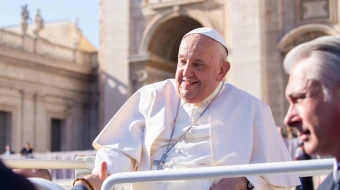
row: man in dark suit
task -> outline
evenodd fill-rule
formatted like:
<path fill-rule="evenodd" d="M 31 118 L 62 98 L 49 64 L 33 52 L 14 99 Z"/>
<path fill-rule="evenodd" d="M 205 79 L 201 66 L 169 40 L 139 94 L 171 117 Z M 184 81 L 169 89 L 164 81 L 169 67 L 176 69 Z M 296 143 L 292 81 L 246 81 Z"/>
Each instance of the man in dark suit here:
<path fill-rule="evenodd" d="M 335 157 L 335 162 L 333 171 L 318 188 L 320 190 L 340 190 L 339 183 L 340 173 L 339 169 L 340 163 L 340 74 L 340 37 L 332 36 L 321 37 L 309 42 L 304 43 L 296 47 L 288 53 L 284 61 L 284 65 L 286 72 L 290 74 L 289 80 L 286 89 L 286 96 L 289 102 L 290 106 L 285 119 L 285 125 L 297 128 L 299 132 L 299 137 L 303 142 L 306 153 L 311 155 L 316 154 L 324 156 L 331 156 Z"/>
<path fill-rule="evenodd" d="M 14 173 L 9 169 L 5 167 L 3 163 L 2 163 L 0 159 L 0 189 L 5 189 L 7 190 L 16 189 L 35 190 L 34 186 L 27 180 L 22 176 L 18 175 Z"/>
<path fill-rule="evenodd" d="M 19 175 L 15 173 L 4 165 L 0 159 L 0 189 L 8 190 L 17 189 L 29 190 L 33 190 L 37 189 L 24 177 L 45 178 L 39 174 L 35 172 L 31 172 L 31 169 L 16 170 L 20 173 L 24 175 Z M 100 187 L 104 180 L 108 177 L 107 166 L 106 162 L 103 162 L 100 168 L 99 175 L 89 175 L 85 176 L 82 178 L 78 178 L 73 181 L 73 186 L 70 190 L 93 190 L 93 186 L 97 186 Z"/>

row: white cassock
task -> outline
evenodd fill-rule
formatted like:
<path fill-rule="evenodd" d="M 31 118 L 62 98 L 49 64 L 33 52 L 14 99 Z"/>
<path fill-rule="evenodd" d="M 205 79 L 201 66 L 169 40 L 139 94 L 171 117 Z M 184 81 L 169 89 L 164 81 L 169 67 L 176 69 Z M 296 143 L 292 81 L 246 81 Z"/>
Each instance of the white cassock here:
<path fill-rule="evenodd" d="M 96 158 L 94 173 L 98 172 L 100 163 L 105 160 L 108 164 L 109 173 L 155 170 L 157 167 L 152 164 L 154 160 L 159 160 L 166 151 L 173 128 L 173 136 L 170 144 L 177 143 L 169 152 L 166 164 L 166 169 L 178 169 L 198 167 L 219 166 L 272 162 L 291 161 L 290 155 L 282 139 L 277 130 L 269 107 L 258 99 L 230 84 L 222 82 L 208 98 L 199 104 L 189 104 L 180 99 L 176 91 L 175 80 L 171 79 L 142 87 L 128 100 L 111 120 L 94 141 L 93 145 L 98 151 Z M 124 189 L 144 190 L 151 189 L 187 189 L 207 189 L 217 183 L 220 179 L 208 180 L 200 180 L 133 184 L 125 186 Z M 299 178 L 294 174 L 275 174 L 262 176 L 245 176 L 258 189 L 289 189 L 293 186 L 299 185 Z M 200 115 L 210 103 L 209 107 L 200 118 Z M 197 120 L 190 130 L 186 130 Z M 177 111 L 177 119 L 174 125 Z M 185 131 L 187 132 L 180 138 Z"/>

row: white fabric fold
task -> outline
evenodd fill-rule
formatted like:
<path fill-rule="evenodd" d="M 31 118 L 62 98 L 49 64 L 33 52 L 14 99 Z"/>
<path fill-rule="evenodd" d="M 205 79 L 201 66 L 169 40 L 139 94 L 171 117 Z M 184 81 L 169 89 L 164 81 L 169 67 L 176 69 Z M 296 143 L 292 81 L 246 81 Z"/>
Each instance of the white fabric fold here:
<path fill-rule="evenodd" d="M 277 130 L 269 107 L 259 100 L 247 93 L 238 89 L 230 84 L 224 82 L 224 90 L 210 106 L 208 115 L 211 128 L 212 166 L 221 166 L 272 162 L 291 161 L 290 155 L 284 143 Z M 150 155 L 151 146 L 160 134 L 170 136 L 171 129 L 168 134 L 161 133 L 167 128 L 171 126 L 176 114 L 177 105 L 179 97 L 176 92 L 175 80 L 171 79 L 143 87 L 132 96 L 117 113 L 93 142 L 93 146 L 98 150 L 105 148 L 115 149 L 115 153 L 120 152 L 133 159 L 131 168 L 135 171 L 143 171 L 150 170 L 152 162 Z M 286 189 L 299 184 L 299 178 L 294 174 L 275 174 L 255 177 L 247 177 L 250 182 L 254 185 L 256 189 Z M 137 184 L 130 186 L 133 189 L 153 189 L 147 184 Z"/>

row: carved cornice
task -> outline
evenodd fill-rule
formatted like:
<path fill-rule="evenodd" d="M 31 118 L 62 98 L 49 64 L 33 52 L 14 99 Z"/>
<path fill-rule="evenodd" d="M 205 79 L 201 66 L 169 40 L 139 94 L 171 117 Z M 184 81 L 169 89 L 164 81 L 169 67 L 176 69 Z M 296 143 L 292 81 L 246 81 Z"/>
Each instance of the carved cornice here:
<path fill-rule="evenodd" d="M 338 35 L 340 34 L 336 30 L 329 26 L 321 24 L 308 24 L 300 26 L 299 26 L 293 29 L 283 36 L 278 44 L 278 49 L 282 52 L 287 52 L 294 47 L 300 43 L 314 39 L 317 37 L 325 35 Z"/>
<path fill-rule="evenodd" d="M 2 63 L 10 64 L 15 65 L 26 68 L 33 68 L 34 70 L 38 70 L 47 72 L 64 76 L 88 81 L 93 79 L 96 74 L 91 66 L 85 64 L 81 65 L 63 61 L 55 60 L 30 53 L 22 51 L 4 47 L 0 47 L 0 59 Z"/>
<path fill-rule="evenodd" d="M 142 55 L 134 55 L 129 57 L 130 77 L 131 80 L 135 82 L 143 83 L 147 81 L 147 79 L 151 76 L 155 76 L 163 78 L 171 78 L 173 77 L 175 72 L 176 72 L 176 63 L 174 63 L 166 59 L 156 55 L 152 54 L 144 54 Z"/>
<path fill-rule="evenodd" d="M 45 101 L 49 97 L 57 97 L 60 99 L 73 99 L 79 102 L 87 102 L 92 93 L 87 89 L 80 91 L 72 89 L 61 88 L 56 86 L 50 86 L 42 85 L 24 81 L 11 79 L 0 77 L 0 90 L 1 96 L 9 96 L 16 99 L 22 95 L 26 98 L 36 98 L 36 100 Z M 8 94 L 3 92 L 8 91 Z"/>
<path fill-rule="evenodd" d="M 336 23 L 337 13 L 337 0 L 297 0 L 297 24 L 318 23 L 323 23 L 332 24 Z"/>
<path fill-rule="evenodd" d="M 151 67 L 163 70 L 169 72 L 174 72 L 176 71 L 177 63 L 171 61 L 160 56 L 154 54 L 148 53 L 145 54 L 137 55 L 130 56 L 128 59 L 131 68 L 132 65 L 132 68 L 135 64 L 139 64 L 143 63 L 146 64 L 145 66 Z"/>
<path fill-rule="evenodd" d="M 175 72 L 177 67 L 177 63 L 164 58 L 154 54 L 151 54 L 149 58 L 149 61 L 148 66 L 155 68 L 164 70 L 170 72 Z"/>
<path fill-rule="evenodd" d="M 142 4 L 142 7 L 150 8 L 155 9 L 178 6 L 183 5 L 197 3 L 201 3 L 207 0 L 182 0 L 164 1 L 152 2 L 152 0 L 144 0 Z"/>

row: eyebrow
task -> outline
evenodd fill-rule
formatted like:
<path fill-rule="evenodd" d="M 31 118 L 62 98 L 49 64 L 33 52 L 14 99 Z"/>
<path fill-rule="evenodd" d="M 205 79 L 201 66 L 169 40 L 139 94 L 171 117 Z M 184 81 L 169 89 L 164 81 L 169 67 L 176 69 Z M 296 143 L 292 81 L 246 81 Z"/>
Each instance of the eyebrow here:
<path fill-rule="evenodd" d="M 288 93 L 288 97 L 293 98 L 299 97 L 306 96 L 308 92 L 294 92 L 289 94 Z"/>
<path fill-rule="evenodd" d="M 290 100 L 292 99 L 299 98 L 301 97 L 306 98 L 309 92 L 308 89 L 293 89 L 293 91 L 290 91 L 292 92 L 286 94 L 286 99 Z"/>
<path fill-rule="evenodd" d="M 203 63 L 205 62 L 201 59 L 196 59 L 192 62 L 198 62 Z M 185 56 L 183 55 L 178 55 L 179 60 L 181 58 L 185 58 Z"/>
<path fill-rule="evenodd" d="M 196 59 L 196 60 L 193 61 L 196 62 L 204 63 L 204 61 L 200 59 Z"/>

